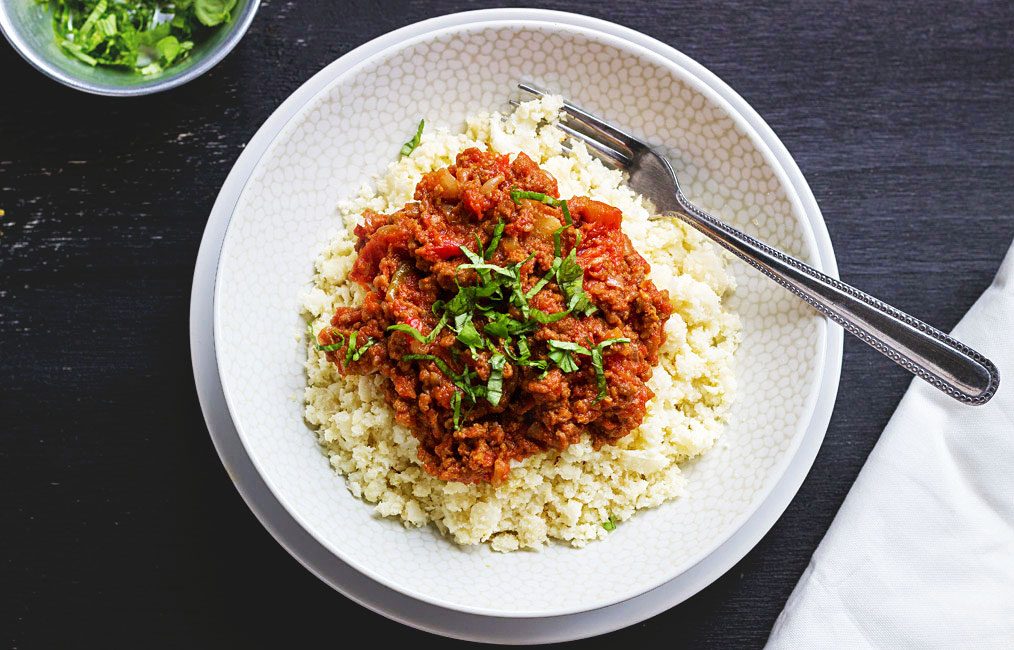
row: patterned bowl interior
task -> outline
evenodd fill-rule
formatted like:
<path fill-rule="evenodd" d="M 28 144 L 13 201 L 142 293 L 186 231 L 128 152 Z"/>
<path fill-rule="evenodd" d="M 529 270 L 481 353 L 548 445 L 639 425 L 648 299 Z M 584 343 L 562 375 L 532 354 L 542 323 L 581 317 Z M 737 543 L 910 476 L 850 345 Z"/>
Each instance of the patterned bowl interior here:
<path fill-rule="evenodd" d="M 737 359 L 738 393 L 729 428 L 713 451 L 686 467 L 691 495 L 634 517 L 603 541 L 578 550 L 563 546 L 503 555 L 481 548 L 458 548 L 430 529 L 405 529 L 399 522 L 375 518 L 371 507 L 353 498 L 331 468 L 302 419 L 303 358 L 299 297 L 310 281 L 313 260 L 340 226 L 335 204 L 385 167 L 420 117 L 456 128 L 473 113 L 504 108 L 518 79 L 527 79 L 558 92 L 667 148 L 689 195 L 704 207 L 797 257 L 811 261 L 816 257 L 810 227 L 773 161 L 760 149 L 742 121 L 714 93 L 672 62 L 624 41 L 590 30 L 537 23 L 511 22 L 457 27 L 398 44 L 345 73 L 305 106 L 283 130 L 251 176 L 230 223 L 218 270 L 215 323 L 218 364 L 233 418 L 248 452 L 279 500 L 310 533 L 341 558 L 381 582 L 416 597 L 455 609 L 504 616 L 540 616 L 587 610 L 639 594 L 679 574 L 719 546 L 761 502 L 789 462 L 806 427 L 824 359 L 820 351 L 826 326 L 786 292 L 737 261 L 733 269 L 740 285 L 730 304 L 743 318 L 743 340 Z"/>

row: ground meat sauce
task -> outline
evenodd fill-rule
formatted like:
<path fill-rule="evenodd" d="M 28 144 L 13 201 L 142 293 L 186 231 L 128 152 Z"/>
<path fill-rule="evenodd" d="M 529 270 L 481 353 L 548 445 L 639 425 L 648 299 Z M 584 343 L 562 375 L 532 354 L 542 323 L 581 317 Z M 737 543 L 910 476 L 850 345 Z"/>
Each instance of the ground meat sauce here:
<path fill-rule="evenodd" d="M 472 148 L 458 154 L 455 164 L 424 176 L 415 189 L 415 200 L 391 215 L 366 211 L 363 224 L 355 228 L 358 255 L 349 276 L 368 291 L 361 307 L 339 307 L 330 326 L 318 334 L 318 344 L 331 347 L 356 335 L 357 344 L 328 352 L 328 357 L 345 374 L 381 373 L 386 395 L 398 419 L 419 441 L 418 456 L 428 473 L 447 481 L 500 483 L 509 473 L 511 462 L 551 449 L 562 450 L 587 434 L 596 448 L 617 441 L 641 423 L 652 392 L 647 386 L 671 311 L 669 297 L 648 279 L 649 266 L 620 229 L 621 212 L 611 206 L 579 196 L 566 202 L 574 224 L 558 235 L 564 256 L 577 244 L 576 258 L 583 271 L 583 289 L 594 308 L 589 315 L 575 311 L 554 322 L 540 324 L 525 336 L 531 359 L 548 359 L 550 341 L 574 342 L 589 349 L 609 339 L 626 338 L 629 342 L 601 348 L 600 367 L 605 377 L 605 393 L 589 355 L 573 355 L 578 369 L 566 373 L 555 363 L 544 360 L 542 368 L 521 365 L 503 340 L 486 334 L 483 348 L 470 350 L 458 339 L 451 322 L 429 343 L 388 327 L 402 322 L 427 335 L 439 324 L 441 305 L 480 279 L 477 270 L 458 267 L 469 262 L 461 247 L 478 250 L 477 241 L 488 247 L 500 222 L 504 223 L 501 240 L 487 262 L 502 267 L 523 262 L 517 274 L 526 293 L 550 271 L 556 257 L 553 233 L 564 225 L 562 208 L 535 200 L 514 200 L 510 192 L 517 189 L 559 198 L 556 180 L 522 152 L 511 163 L 509 157 Z M 502 395 L 495 406 L 486 399 L 463 401 L 454 380 L 431 359 L 403 360 L 406 355 L 434 355 L 453 373 L 472 371 L 477 384 L 489 381 L 496 352 L 501 352 Z M 549 282 L 528 300 L 531 307 L 551 315 L 567 308 L 566 294 L 556 283 Z M 489 320 L 477 313 L 472 321 L 480 334 Z M 524 319 L 516 305 L 503 307 L 514 319 Z M 457 424 L 454 415 L 455 400 L 460 408 Z"/>

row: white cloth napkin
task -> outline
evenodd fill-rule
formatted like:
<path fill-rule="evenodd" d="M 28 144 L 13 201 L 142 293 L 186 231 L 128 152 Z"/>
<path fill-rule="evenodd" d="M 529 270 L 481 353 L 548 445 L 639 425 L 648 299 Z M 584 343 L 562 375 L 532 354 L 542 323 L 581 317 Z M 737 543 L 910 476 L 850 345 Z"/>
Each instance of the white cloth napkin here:
<path fill-rule="evenodd" d="M 768 648 L 1014 648 L 1014 250 L 1009 252 L 994 282 L 954 330 L 954 336 L 982 352 L 1000 367 L 1001 389 L 986 406 L 962 406 L 918 379 L 909 388 L 778 619 L 768 640 Z"/>

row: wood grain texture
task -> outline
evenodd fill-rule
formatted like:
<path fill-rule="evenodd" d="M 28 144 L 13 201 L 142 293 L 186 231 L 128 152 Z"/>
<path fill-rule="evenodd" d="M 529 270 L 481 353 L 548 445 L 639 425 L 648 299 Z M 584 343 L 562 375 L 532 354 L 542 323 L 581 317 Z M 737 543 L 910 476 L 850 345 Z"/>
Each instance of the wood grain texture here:
<path fill-rule="evenodd" d="M 15 648 L 92 645 L 166 647 L 255 647 L 343 642 L 350 626 L 382 640 L 407 643 L 433 640 L 353 605 L 305 571 L 260 527 L 233 489 L 210 444 L 197 402 L 189 363 L 187 310 L 192 271 L 204 223 L 220 186 L 245 143 L 280 102 L 318 69 L 370 38 L 429 16 L 503 3 L 437 1 L 396 3 L 265 0 L 248 36 L 222 64 L 201 79 L 168 94 L 130 100 L 89 97 L 50 82 L 21 61 L 5 42 L 0 48 L 4 96 L 0 113 L 0 293 L 0 505 L 5 517 L 0 542 L 0 640 Z M 1014 233 L 1014 11 L 1010 2 L 790 2 L 688 0 L 680 3 L 553 2 L 528 4 L 580 11 L 643 31 L 683 51 L 718 74 L 758 109 L 796 158 L 824 212 L 844 279 L 946 330 L 953 326 L 990 281 Z M 883 357 L 849 340 L 837 407 L 822 451 L 796 499 L 772 531 L 738 566 L 690 601 L 646 623 L 587 643 L 592 647 L 662 641 L 695 647 L 759 647 L 910 380 Z"/>

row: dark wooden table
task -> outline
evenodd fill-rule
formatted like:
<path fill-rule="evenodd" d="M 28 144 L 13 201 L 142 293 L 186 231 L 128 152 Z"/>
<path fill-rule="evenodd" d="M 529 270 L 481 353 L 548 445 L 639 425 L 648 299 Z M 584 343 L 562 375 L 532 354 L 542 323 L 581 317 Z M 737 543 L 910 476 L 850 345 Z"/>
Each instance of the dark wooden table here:
<path fill-rule="evenodd" d="M 211 446 L 196 398 L 189 359 L 187 315 L 192 271 L 203 227 L 217 191 L 247 140 L 280 102 L 318 69 L 368 39 L 425 17 L 492 4 L 454 1 L 392 3 L 265 0 L 251 30 L 233 54 L 205 77 L 170 93 L 132 100 L 96 98 L 61 87 L 31 69 L 4 43 L 0 48 L 0 206 L 7 214 L 0 221 L 0 497 L 0 644 L 19 648 L 83 646 L 191 647 L 342 644 L 351 627 L 378 640 L 410 642 L 433 639 L 359 608 L 307 573 L 263 530 L 237 495 Z M 1014 233 L 1014 13 L 1009 2 L 805 2 L 783 3 L 695 0 L 676 3 L 552 2 L 550 8 L 579 10 L 643 31 L 687 53 L 722 77 L 757 109 L 793 153 L 824 211 L 843 278 L 945 329 L 952 327 L 990 281 Z M 910 379 L 864 345 L 848 340 L 838 404 L 823 448 L 807 481 L 779 523 L 739 565 L 693 599 L 655 619 L 593 642 L 604 647 L 660 640 L 698 647 L 760 646 Z"/>

